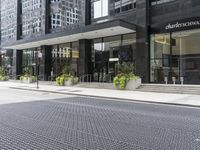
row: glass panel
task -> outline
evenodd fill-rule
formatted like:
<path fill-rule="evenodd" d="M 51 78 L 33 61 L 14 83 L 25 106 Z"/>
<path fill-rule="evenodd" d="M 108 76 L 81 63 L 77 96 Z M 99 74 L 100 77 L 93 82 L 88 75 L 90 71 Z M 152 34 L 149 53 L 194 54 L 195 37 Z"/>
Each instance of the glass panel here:
<path fill-rule="evenodd" d="M 101 0 L 94 2 L 94 18 L 98 18 L 102 16 L 102 9 L 101 4 Z"/>
<path fill-rule="evenodd" d="M 103 2 L 102 7 L 102 12 L 103 10 L 102 15 L 103 16 L 108 16 L 108 0 L 102 0 L 102 4 Z"/>
<path fill-rule="evenodd" d="M 63 66 L 69 63 L 71 57 L 70 56 L 71 49 L 70 44 L 71 43 L 64 43 L 66 44 L 54 45 L 52 47 L 52 66 L 53 66 L 52 70 L 52 74 L 54 74 L 56 76 L 61 74 Z"/>
<path fill-rule="evenodd" d="M 200 42 L 199 44 L 200 38 L 200 30 L 187 30 L 189 31 L 176 32 L 172 33 L 171 44 L 171 47 L 168 41 L 169 41 L 169 34 L 162 34 L 152 35 L 151 38 L 151 82 L 163 82 L 163 78 L 166 76 L 170 77 L 169 80 L 172 80 L 172 77 L 176 77 L 177 84 L 178 83 L 180 83 L 182 76 L 184 79 L 184 83 L 200 83 Z M 170 46 L 171 48 L 171 52 L 170 50 Z"/>
<path fill-rule="evenodd" d="M 188 30 L 190 31 L 177 32 L 172 34 L 173 39 L 175 39 L 175 40 L 173 48 L 173 55 L 177 56 L 174 64 L 177 66 L 177 64 L 178 64 L 180 72 L 179 71 L 180 77 L 184 77 L 184 82 L 187 83 L 199 83 L 200 81 L 200 42 L 199 44 L 200 38 L 200 30 Z"/>
<path fill-rule="evenodd" d="M 72 57 L 71 64 L 71 68 L 75 76 L 76 75 L 78 74 L 78 66 L 79 52 L 79 43 L 77 42 L 73 42 L 72 45 Z"/>
<path fill-rule="evenodd" d="M 35 75 L 36 73 L 36 51 L 33 49 L 26 49 L 28 50 L 23 50 L 22 63 L 22 70 L 25 75 L 27 69 L 29 68 L 33 69 L 30 71 L 32 71 L 32 75 Z"/>
<path fill-rule="evenodd" d="M 171 44 L 172 44 L 171 60 L 171 65 L 172 77 L 175 77 L 176 79 L 176 80 L 180 81 L 180 60 L 181 48 L 180 50 L 181 46 L 181 39 L 177 38 L 176 40 L 176 37 L 172 34 Z"/>
<path fill-rule="evenodd" d="M 135 62 L 135 58 L 136 44 L 136 34 L 126 34 L 128 35 L 123 35 L 122 40 L 123 38 L 122 43 L 122 48 L 119 54 L 121 62 L 122 61 L 131 62 Z"/>
<path fill-rule="evenodd" d="M 136 0 L 113 0 L 111 3 L 111 7 L 110 9 L 112 14 L 112 11 L 115 15 L 116 14 L 127 11 L 131 10 L 135 8 L 136 8 Z"/>
<path fill-rule="evenodd" d="M 13 50 L 6 50 L 5 53 L 0 53 L 0 66 L 6 67 L 5 68 L 6 70 L 9 75 L 12 75 L 12 71 L 13 59 Z"/>
<path fill-rule="evenodd" d="M 92 18 L 96 19 L 97 18 L 108 16 L 108 0 L 93 0 L 95 1 L 91 1 L 92 5 L 91 11 L 92 15 Z"/>
<path fill-rule="evenodd" d="M 109 37 L 101 39 L 97 39 L 93 40 L 93 44 L 92 49 L 93 49 L 92 54 L 92 61 L 94 65 L 94 71 L 93 75 L 94 81 L 99 82 L 112 82 L 113 78 L 118 72 L 119 64 L 126 61 L 133 62 L 134 62 L 133 56 L 133 52 L 135 49 L 135 34 L 128 34 L 126 35 Z"/>
<path fill-rule="evenodd" d="M 74 29 L 76 26 L 84 24 L 85 20 L 85 1 L 81 0 L 51 0 L 50 10 L 51 25 L 50 27 L 52 32 L 60 32 L 64 30 L 71 30 L 71 25 L 73 25 Z M 44 0 L 39 0 L 42 1 Z"/>
<path fill-rule="evenodd" d="M 169 77 L 170 69 L 170 34 L 156 34 L 151 36 L 151 72 L 150 70 L 151 76 L 151 82 L 164 82 L 164 78 L 167 77 Z"/>

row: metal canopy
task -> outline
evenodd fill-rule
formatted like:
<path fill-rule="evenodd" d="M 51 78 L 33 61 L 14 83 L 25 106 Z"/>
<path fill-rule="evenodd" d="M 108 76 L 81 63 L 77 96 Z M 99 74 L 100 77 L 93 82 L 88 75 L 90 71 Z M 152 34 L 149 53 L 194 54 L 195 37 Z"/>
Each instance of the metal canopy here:
<path fill-rule="evenodd" d="M 36 39 L 22 40 L 17 41 L 14 43 L 10 45 L 1 46 L 5 49 L 26 49 L 30 48 L 39 47 L 42 45 L 51 45 L 65 43 L 70 42 L 77 41 L 81 39 L 92 39 L 109 36 L 132 33 L 136 32 L 136 26 L 132 24 L 119 20 L 113 20 L 115 21 L 110 21 L 108 22 L 91 25 L 87 26 L 83 29 L 80 31 L 77 30 L 59 33 L 54 33 L 43 36 Z"/>

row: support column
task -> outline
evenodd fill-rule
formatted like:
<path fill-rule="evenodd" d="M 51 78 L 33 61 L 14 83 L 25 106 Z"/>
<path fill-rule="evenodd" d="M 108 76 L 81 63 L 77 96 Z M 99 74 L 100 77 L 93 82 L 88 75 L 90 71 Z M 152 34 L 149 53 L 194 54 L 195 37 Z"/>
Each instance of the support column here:
<path fill-rule="evenodd" d="M 40 58 L 39 63 L 39 75 L 42 77 L 39 79 L 46 81 L 47 81 L 49 76 L 51 75 L 52 63 L 51 64 L 52 60 L 51 47 L 52 46 L 48 46 L 44 45 L 45 46 L 41 46 L 41 50 L 40 51 L 42 54 L 42 58 Z"/>
<path fill-rule="evenodd" d="M 79 76 L 87 74 L 92 74 L 92 70 L 91 55 L 91 40 L 81 39 L 83 40 L 79 40 L 79 57 L 78 70 Z"/>
<path fill-rule="evenodd" d="M 22 61 L 23 51 L 21 50 L 13 50 L 13 62 L 12 71 L 13 79 L 19 79 L 19 77 L 22 73 Z"/>
<path fill-rule="evenodd" d="M 150 43 L 149 28 L 150 20 L 149 15 L 150 17 L 150 10 L 149 12 L 150 7 L 149 0 L 140 0 L 138 1 L 137 2 L 137 20 L 136 39 L 136 61 L 136 74 L 143 78 L 142 79 L 143 83 L 149 83 L 150 81 Z"/>
<path fill-rule="evenodd" d="M 16 36 L 17 40 L 20 40 L 22 35 L 22 0 L 18 0 L 17 3 L 17 38 Z"/>
<path fill-rule="evenodd" d="M 50 0 L 46 0 L 45 3 L 45 34 L 51 33 L 50 32 L 51 22 L 50 13 L 51 15 L 50 11 L 51 7 L 50 9 Z"/>
<path fill-rule="evenodd" d="M 91 0 L 86 0 L 85 7 L 85 23 L 86 25 L 90 25 L 91 23 Z"/>

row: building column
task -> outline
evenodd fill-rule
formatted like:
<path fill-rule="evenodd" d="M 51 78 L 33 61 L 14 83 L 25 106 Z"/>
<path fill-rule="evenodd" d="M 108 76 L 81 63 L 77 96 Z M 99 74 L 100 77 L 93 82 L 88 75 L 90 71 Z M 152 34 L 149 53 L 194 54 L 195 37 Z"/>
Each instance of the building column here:
<path fill-rule="evenodd" d="M 45 28 L 44 26 L 45 30 L 45 34 L 46 34 L 50 33 L 51 21 L 50 23 L 51 19 L 50 17 L 52 16 L 50 16 L 51 12 L 50 4 L 50 0 L 45 0 Z"/>
<path fill-rule="evenodd" d="M 150 81 L 150 45 L 149 40 L 150 42 L 149 29 L 149 19 L 150 14 L 149 9 L 149 0 L 139 0 L 141 1 L 137 1 L 137 17 L 136 15 L 137 20 L 136 39 L 136 74 L 140 76 L 142 78 L 142 82 L 145 83 L 149 83 Z"/>
<path fill-rule="evenodd" d="M 78 72 L 79 76 L 85 75 L 88 74 L 92 74 L 92 70 L 91 55 L 92 55 L 91 50 L 91 40 L 83 39 L 81 40 L 79 40 L 79 57 L 78 68 Z"/>
<path fill-rule="evenodd" d="M 42 54 L 42 58 L 39 59 L 39 74 L 41 77 L 40 79 L 45 81 L 49 80 L 48 79 L 51 75 L 52 63 L 52 59 L 51 46 L 47 46 L 45 45 L 40 47 L 40 51 Z"/>
<path fill-rule="evenodd" d="M 22 73 L 22 61 L 23 51 L 21 50 L 13 50 L 13 58 L 12 73 L 13 79 L 19 79 L 19 78 Z"/>

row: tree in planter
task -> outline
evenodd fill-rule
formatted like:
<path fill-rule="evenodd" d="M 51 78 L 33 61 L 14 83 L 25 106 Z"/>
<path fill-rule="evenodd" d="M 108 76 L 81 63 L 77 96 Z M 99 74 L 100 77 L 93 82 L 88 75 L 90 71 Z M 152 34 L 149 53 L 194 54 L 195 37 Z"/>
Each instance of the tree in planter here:
<path fill-rule="evenodd" d="M 9 80 L 9 78 L 7 74 L 7 72 L 5 68 L 6 67 L 0 67 L 0 81 L 5 81 Z"/>
<path fill-rule="evenodd" d="M 29 82 L 35 82 L 36 80 L 36 76 L 33 75 L 33 72 L 32 67 L 30 64 L 26 69 L 24 75 L 20 76 L 20 80 L 22 81 L 25 80 Z"/>
<path fill-rule="evenodd" d="M 56 81 L 57 85 L 62 86 L 64 86 L 67 81 L 69 85 L 72 85 L 77 83 L 78 82 L 78 78 L 74 76 L 73 70 L 72 72 L 70 65 L 69 67 L 69 65 L 65 65 L 64 67 L 63 65 L 62 74 L 63 75 L 58 76 L 56 79 Z"/>
<path fill-rule="evenodd" d="M 122 90 L 124 90 L 126 88 L 127 84 L 130 80 L 137 80 L 141 78 L 139 77 L 134 74 L 135 66 L 133 63 L 129 63 L 123 62 L 125 63 L 120 64 L 119 69 L 119 74 L 114 78 L 113 83 L 114 81 L 114 85 L 117 89 L 118 87 Z"/>
<path fill-rule="evenodd" d="M 135 64 L 133 63 L 127 62 L 123 62 L 123 63 L 119 65 L 119 73 L 121 73 L 126 74 L 135 73 Z"/>

